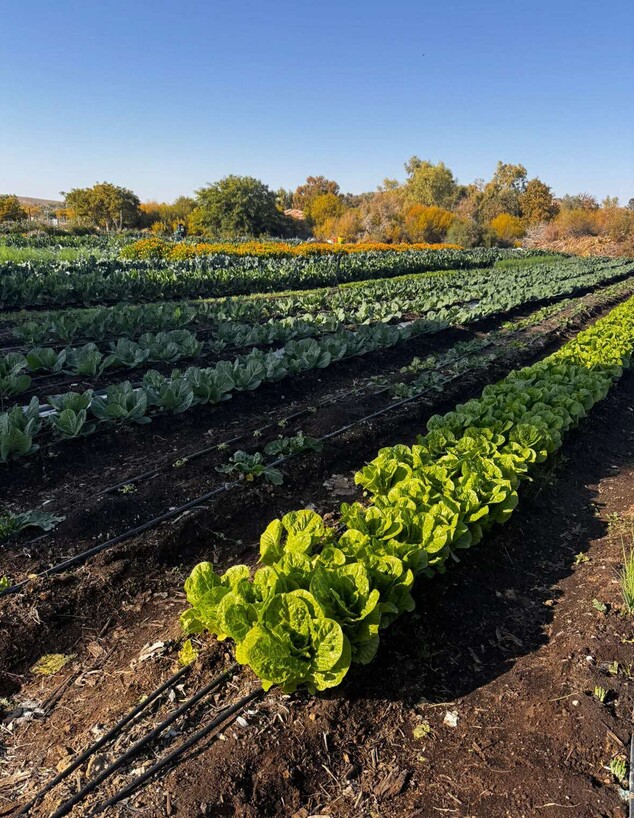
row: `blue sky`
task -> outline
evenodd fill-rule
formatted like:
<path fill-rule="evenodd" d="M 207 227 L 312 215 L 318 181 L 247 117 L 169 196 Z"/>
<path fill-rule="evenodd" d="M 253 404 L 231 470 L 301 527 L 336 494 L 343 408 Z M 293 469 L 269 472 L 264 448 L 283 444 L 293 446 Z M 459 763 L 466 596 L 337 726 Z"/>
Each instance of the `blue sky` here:
<path fill-rule="evenodd" d="M 497 161 L 520 162 L 558 193 L 586 191 L 629 199 L 634 193 L 634 4 L 629 0 L 491 0 L 476 4 L 473 0 L 393 0 L 389 2 L 210 0 L 102 0 L 31 0 L 24 5 L 3 0 L 0 13 L 0 192 L 56 198 L 60 191 L 105 180 L 133 188 L 142 199 L 170 200 L 230 173 L 256 175 L 272 187 L 295 187 L 310 173 L 336 178 L 344 191 L 372 190 L 386 177 L 404 177 L 403 164 L 412 154 L 434 161 L 444 160 L 463 183 L 491 175 Z"/>

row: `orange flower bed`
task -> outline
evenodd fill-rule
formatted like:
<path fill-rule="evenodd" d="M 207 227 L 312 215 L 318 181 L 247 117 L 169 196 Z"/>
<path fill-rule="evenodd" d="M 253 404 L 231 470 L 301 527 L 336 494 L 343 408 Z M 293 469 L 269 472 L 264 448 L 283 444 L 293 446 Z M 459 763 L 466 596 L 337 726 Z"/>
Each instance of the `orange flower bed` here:
<path fill-rule="evenodd" d="M 354 244 L 337 244 L 310 242 L 293 245 L 283 242 L 267 242 L 251 241 L 240 243 L 214 243 L 206 242 L 192 243 L 167 241 L 158 237 L 140 239 L 122 249 L 121 257 L 131 259 L 143 259 L 160 258 L 170 260 L 190 259 L 202 255 L 216 254 L 278 258 L 301 256 L 317 256 L 331 254 L 347 254 L 367 252 L 405 252 L 415 250 L 444 249 L 461 249 L 459 245 L 451 244 L 437 244 L 415 243 L 388 244 L 375 242 L 362 242 Z"/>

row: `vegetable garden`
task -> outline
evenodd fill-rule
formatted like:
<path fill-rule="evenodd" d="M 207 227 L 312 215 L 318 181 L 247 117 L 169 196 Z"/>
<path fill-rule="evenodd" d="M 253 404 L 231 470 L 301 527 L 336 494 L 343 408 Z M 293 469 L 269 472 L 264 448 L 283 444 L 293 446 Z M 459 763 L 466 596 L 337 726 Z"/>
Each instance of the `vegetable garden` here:
<path fill-rule="evenodd" d="M 618 459 L 622 502 L 614 504 L 625 569 L 634 457 L 631 409 L 634 332 L 634 260 L 555 256 L 525 251 L 363 248 L 354 253 L 204 249 L 194 253 L 146 253 L 110 243 L 78 242 L 76 259 L 37 258 L 0 264 L 0 478 L 3 488 L 0 528 L 0 700 L 7 734 L 7 785 L 0 785 L 0 814 L 97 815 L 139 810 L 149 815 L 342 816 L 506 815 L 487 794 L 500 788 L 488 773 L 449 785 L 434 774 L 466 763 L 450 731 L 475 744 L 488 771 L 493 765 L 474 725 L 488 695 L 514 664 L 544 662 L 535 640 L 546 608 L 534 609 L 544 583 L 560 586 L 581 605 L 576 577 L 548 567 L 561 549 L 544 543 L 566 515 L 582 514 L 581 486 L 604 479 L 601 464 Z M 589 602 L 617 661 L 609 708 L 585 717 L 593 732 L 583 759 L 561 781 L 579 816 L 618 814 L 629 771 L 618 766 L 630 745 L 621 714 L 631 706 L 630 669 L 622 654 L 634 636 L 626 598 L 602 601 L 596 576 Z M 569 814 L 556 789 L 514 783 L 515 814 L 538 815 L 541 802 Z M 615 741 L 586 801 L 572 797 L 603 750 L 596 726 L 607 722 Z M 596 479 L 585 476 L 582 452 L 597 422 Z M 605 691 L 595 657 L 577 672 Z M 471 622 L 440 641 L 443 626 L 463 615 Z M 558 700 L 555 676 L 545 698 L 567 702 L 576 690 Z M 601 450 L 622 433 L 618 456 Z M 559 507 L 552 499 L 563 486 L 569 491 Z M 515 626 L 513 605 L 527 611 Z M 494 657 L 484 647 L 493 632 Z M 442 759 L 442 737 L 452 756 Z"/>

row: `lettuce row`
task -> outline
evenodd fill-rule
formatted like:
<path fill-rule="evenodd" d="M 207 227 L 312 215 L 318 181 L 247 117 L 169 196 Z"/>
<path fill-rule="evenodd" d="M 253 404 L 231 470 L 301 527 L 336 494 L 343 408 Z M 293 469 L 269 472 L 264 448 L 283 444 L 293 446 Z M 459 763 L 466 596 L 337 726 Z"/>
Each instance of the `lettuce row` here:
<path fill-rule="evenodd" d="M 303 684 L 312 692 L 340 684 L 352 662 L 369 663 L 377 651 L 380 631 L 402 613 L 414 609 L 411 591 L 415 578 L 444 572 L 449 559 L 457 560 L 460 550 L 476 545 L 493 525 L 507 520 L 518 503 L 518 489 L 532 469 L 560 447 L 565 433 L 580 421 L 597 401 L 602 400 L 630 362 L 634 343 L 634 299 L 628 300 L 548 358 L 515 372 L 445 415 L 429 418 L 428 431 L 414 446 L 397 445 L 383 450 L 354 477 L 371 498 L 369 504 L 342 504 L 340 529 L 328 528 L 320 516 L 311 510 L 296 511 L 270 523 L 260 540 L 260 564 L 252 578 L 247 565 L 234 566 L 219 577 L 207 561 L 196 566 L 184 585 L 191 608 L 180 618 L 187 634 L 209 631 L 220 639 L 231 638 L 236 644 L 236 660 L 251 667 L 267 689 L 275 683 L 288 692 Z"/>

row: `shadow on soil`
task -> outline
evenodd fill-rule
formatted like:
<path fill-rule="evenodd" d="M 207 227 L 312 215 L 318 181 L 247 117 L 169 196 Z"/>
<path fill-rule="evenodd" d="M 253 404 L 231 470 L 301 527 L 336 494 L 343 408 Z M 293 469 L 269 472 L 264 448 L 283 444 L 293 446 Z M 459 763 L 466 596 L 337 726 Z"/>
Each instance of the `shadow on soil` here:
<path fill-rule="evenodd" d="M 449 702 L 479 688 L 509 670 L 516 658 L 534 651 L 547 641 L 546 633 L 558 595 L 557 584 L 572 571 L 575 555 L 586 550 L 592 541 L 605 535 L 607 526 L 595 513 L 601 508 L 595 487 L 600 481 L 634 465 L 634 373 L 628 373 L 616 389 L 571 436 L 551 465 L 524 487 L 519 508 L 509 523 L 470 552 L 466 552 L 461 564 L 449 569 L 445 575 L 419 585 L 416 596 L 417 610 L 394 625 L 389 638 L 384 641 L 375 666 L 352 674 L 345 695 L 351 699 L 403 700 L 413 705 L 419 701 Z"/>

